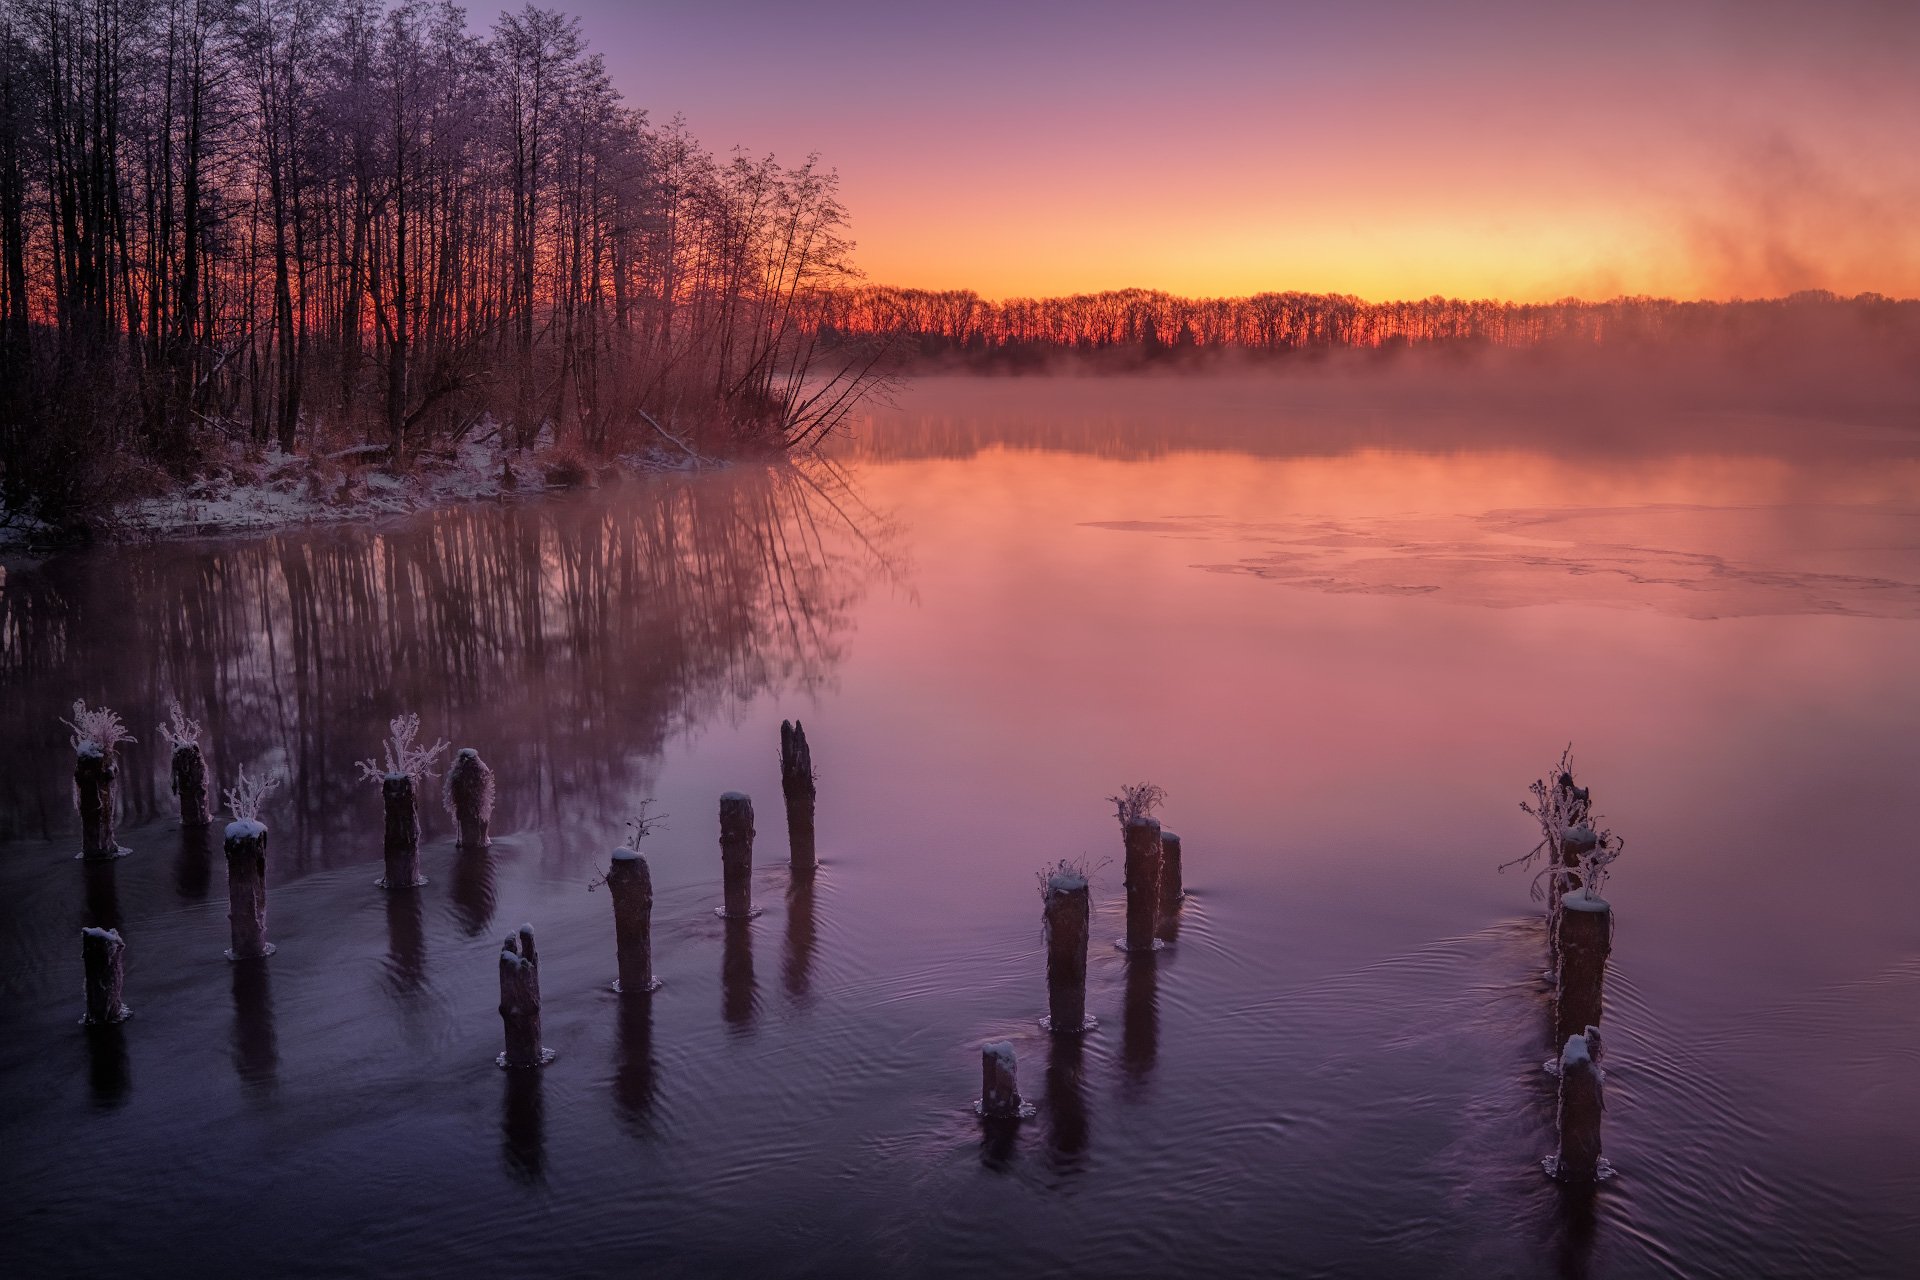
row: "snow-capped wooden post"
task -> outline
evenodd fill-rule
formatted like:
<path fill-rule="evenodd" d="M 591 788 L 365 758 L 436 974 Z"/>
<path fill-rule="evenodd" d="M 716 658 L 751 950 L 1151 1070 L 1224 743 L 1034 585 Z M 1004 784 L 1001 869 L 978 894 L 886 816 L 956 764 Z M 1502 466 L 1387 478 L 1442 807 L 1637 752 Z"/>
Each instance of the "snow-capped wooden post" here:
<path fill-rule="evenodd" d="M 115 828 L 115 783 L 117 775 L 117 745 L 135 740 L 126 731 L 117 713 L 107 708 L 89 709 L 81 699 L 73 704 L 74 719 L 64 722 L 72 731 L 72 744 L 75 751 L 74 798 L 82 823 L 82 859 L 103 860 L 124 856 L 131 851 L 117 843 Z"/>
<path fill-rule="evenodd" d="M 267 903 L 266 870 L 267 827 L 258 820 L 259 807 L 266 795 L 280 784 L 277 777 L 249 778 L 242 765 L 234 788 L 224 793 L 235 819 L 224 828 L 224 849 L 229 875 L 229 914 L 231 945 L 225 955 L 235 961 L 267 957 L 277 949 L 266 937 Z"/>
<path fill-rule="evenodd" d="M 208 770 L 200 742 L 201 726 L 185 715 L 178 698 L 169 701 L 169 723 L 159 727 L 160 736 L 172 747 L 170 766 L 171 788 L 178 800 L 182 828 L 202 828 L 210 825 L 212 818 Z"/>
<path fill-rule="evenodd" d="M 81 934 L 86 1010 L 83 1023 L 93 1025 L 118 1023 L 130 1016 L 131 1011 L 123 1002 L 124 971 L 123 967 L 124 941 L 117 930 L 83 927 Z"/>
<path fill-rule="evenodd" d="M 363 778 L 381 784 L 384 812 L 383 853 L 386 873 L 377 883 L 385 889 L 417 888 L 427 883 L 419 868 L 420 831 L 418 801 L 419 786 L 432 774 L 432 764 L 449 745 L 444 739 L 430 747 L 416 745 L 420 722 L 417 714 L 405 713 L 389 721 L 390 736 L 384 745 L 384 761 L 371 758 L 358 762 Z"/>
<path fill-rule="evenodd" d="M 530 923 L 505 939 L 499 958 L 500 1010 L 504 1025 L 505 1049 L 496 1059 L 497 1065 L 506 1068 L 539 1067 L 552 1061 L 555 1053 L 541 1045 L 541 998 L 539 986 L 538 960 Z"/>
<path fill-rule="evenodd" d="M 719 798 L 720 841 L 723 877 L 724 905 L 715 912 L 727 919 L 747 919 L 757 914 L 752 905 L 751 886 L 753 843 L 755 833 L 753 807 L 749 796 L 740 792 L 729 791 Z"/>
<path fill-rule="evenodd" d="M 976 1113 L 987 1119 L 1016 1119 L 1034 1114 L 1034 1108 L 1023 1101 L 1017 1089 L 1015 1052 L 1010 1041 L 985 1042 L 982 1047 L 982 1095 L 976 1106 Z"/>
<path fill-rule="evenodd" d="M 1156 936 L 1160 919 L 1161 831 L 1158 819 L 1138 816 L 1125 824 L 1125 884 L 1127 896 L 1126 934 L 1120 948 L 1127 951 L 1150 951 L 1161 945 Z"/>
<path fill-rule="evenodd" d="M 658 988 L 661 983 L 654 977 L 651 959 L 651 915 L 653 896 L 649 865 L 636 847 L 623 846 L 615 849 L 605 879 L 613 904 L 618 973 L 612 989 L 623 994 L 644 995 Z"/>
<path fill-rule="evenodd" d="M 1047 948 L 1048 1015 L 1042 1022 L 1042 1028 L 1059 1034 L 1078 1034 L 1096 1025 L 1086 1014 L 1086 982 L 1091 914 L 1089 885 L 1085 871 L 1063 860 L 1052 872 L 1042 872 L 1043 925 Z"/>
<path fill-rule="evenodd" d="M 1557 1105 L 1557 1152 L 1541 1162 L 1551 1176 L 1566 1182 L 1592 1182 L 1604 1178 L 1609 1171 L 1602 1155 L 1602 1120 L 1604 1109 L 1604 1073 L 1600 1065 L 1601 1046 L 1598 1028 L 1590 1027 L 1567 1038 L 1558 1061 L 1559 1089 Z"/>
<path fill-rule="evenodd" d="M 1157 950 L 1162 944 L 1155 936 L 1161 921 L 1161 886 L 1163 874 L 1162 835 L 1160 822 L 1149 815 L 1165 800 L 1165 791 L 1154 784 L 1123 785 L 1120 794 L 1109 797 L 1123 832 L 1125 849 L 1126 937 L 1114 943 L 1118 949 L 1129 952 Z"/>
<path fill-rule="evenodd" d="M 1569 891 L 1580 887 L 1582 861 L 1595 852 L 1599 844 L 1599 836 L 1591 827 L 1583 823 L 1562 830 L 1556 845 L 1553 867 L 1547 878 L 1547 916 L 1550 971 L 1557 975 L 1561 942 L 1562 901 Z M 1586 793 L 1582 790 L 1576 793 L 1584 797 Z"/>
<path fill-rule="evenodd" d="M 1602 1022 L 1603 992 L 1606 967 L 1610 953 L 1612 922 L 1610 903 L 1584 887 L 1563 895 L 1560 906 L 1557 982 L 1554 997 L 1554 1044 L 1564 1044 L 1567 1038 Z"/>
<path fill-rule="evenodd" d="M 475 748 L 468 747 L 457 752 L 445 780 L 444 802 L 458 829 L 457 847 L 468 850 L 487 848 L 490 843 L 489 826 L 495 798 L 494 774 Z"/>
<path fill-rule="evenodd" d="M 815 817 L 816 781 L 808 743 L 800 721 L 783 721 L 781 727 L 781 746 L 780 767 L 789 836 L 791 870 L 798 872 L 812 871 L 817 863 L 815 848 Z"/>

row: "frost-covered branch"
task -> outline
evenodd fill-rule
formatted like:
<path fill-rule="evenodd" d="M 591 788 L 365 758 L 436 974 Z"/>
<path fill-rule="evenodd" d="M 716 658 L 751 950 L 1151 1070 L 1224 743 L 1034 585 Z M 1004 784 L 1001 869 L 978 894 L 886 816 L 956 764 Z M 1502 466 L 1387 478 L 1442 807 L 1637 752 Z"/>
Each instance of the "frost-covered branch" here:
<path fill-rule="evenodd" d="M 1123 828 L 1129 823 L 1150 817 L 1153 811 L 1163 804 L 1166 798 L 1166 790 L 1154 784 L 1144 783 L 1135 785 L 1123 785 L 1120 795 L 1106 797 L 1116 808 L 1117 819 Z"/>
<path fill-rule="evenodd" d="M 283 778 L 277 774 L 249 777 L 243 764 L 239 769 L 235 785 L 223 791 L 228 807 L 236 822 L 257 823 L 260 809 L 267 796 L 282 784 Z"/>
<path fill-rule="evenodd" d="M 188 746 L 198 745 L 203 727 L 196 721 L 186 716 L 179 700 L 173 697 L 168 704 L 169 722 L 158 727 L 159 735 L 175 750 Z"/>
<path fill-rule="evenodd" d="M 364 780 L 380 782 L 389 777 L 409 777 L 417 783 L 433 774 L 432 766 L 450 744 L 444 739 L 427 748 L 416 743 L 420 727 L 420 716 L 411 712 L 398 715 L 389 722 L 390 736 L 384 744 L 384 767 L 378 758 L 370 758 L 357 762 Z"/>
<path fill-rule="evenodd" d="M 661 828 L 667 815 L 649 812 L 657 802 L 653 797 L 640 801 L 636 815 L 625 824 L 630 830 L 623 847 L 636 852 L 640 851 L 642 842 L 654 831 Z"/>
<path fill-rule="evenodd" d="M 1535 899 L 1544 896 L 1551 882 L 1563 891 L 1583 886 L 1596 893 L 1608 874 L 1607 869 L 1623 847 L 1624 839 L 1599 826 L 1588 789 L 1578 785 L 1573 774 L 1572 749 L 1568 744 L 1554 767 L 1528 787 L 1533 800 L 1520 802 L 1520 809 L 1536 820 L 1541 834 L 1538 842 L 1527 853 L 1500 866 L 1500 872 L 1515 866 L 1529 867 L 1544 854 L 1548 862 L 1535 876 L 1530 891 Z M 1578 868 L 1562 865 L 1559 856 L 1562 841 L 1575 831 L 1592 834 L 1592 848 L 1581 854 Z"/>
<path fill-rule="evenodd" d="M 117 744 L 133 742 L 134 738 L 126 729 L 118 714 L 105 706 L 90 710 L 82 699 L 73 703 L 73 720 L 61 720 L 72 732 L 72 744 L 77 753 L 85 755 L 111 756 Z"/>

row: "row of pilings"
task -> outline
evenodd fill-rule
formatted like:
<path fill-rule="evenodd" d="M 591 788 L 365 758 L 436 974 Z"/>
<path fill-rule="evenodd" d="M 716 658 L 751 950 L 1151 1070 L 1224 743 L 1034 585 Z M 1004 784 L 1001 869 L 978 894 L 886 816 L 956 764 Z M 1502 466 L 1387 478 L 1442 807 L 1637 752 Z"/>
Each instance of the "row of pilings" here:
<path fill-rule="evenodd" d="M 1585 881 L 1600 837 L 1582 820 L 1560 830 L 1547 877 L 1547 977 L 1551 985 L 1549 1070 L 1557 1077 L 1556 1151 L 1542 1162 L 1551 1175 L 1565 1182 L 1591 1183 L 1609 1175 L 1600 1137 L 1605 1098 L 1601 1032 L 1604 981 L 1612 940 L 1612 907 Z M 1152 816 L 1122 813 L 1126 930 L 1114 944 L 1133 963 L 1146 962 L 1173 937 L 1184 890 L 1182 841 Z M 1090 883 L 1085 871 L 1063 862 L 1042 882 L 1047 998 L 1043 1029 L 1055 1036 L 1081 1036 L 1099 1025 L 1087 1011 L 1086 987 L 1093 918 Z M 647 996 L 662 985 L 652 966 L 652 885 L 649 865 L 636 840 L 614 851 L 604 878 L 613 906 L 617 975 L 612 989 L 629 996 Z M 253 818 L 230 822 L 224 834 L 229 887 L 230 960 L 254 962 L 275 953 L 267 934 L 267 827 Z M 540 1067 L 554 1058 L 540 1038 L 539 960 L 532 927 L 526 924 L 505 939 L 497 961 L 505 1048 L 495 1061 L 507 1068 Z M 789 866 L 794 875 L 810 875 L 817 867 L 815 820 L 817 781 L 804 728 L 797 722 L 781 722 L 780 771 L 789 838 Z M 404 892 L 427 884 L 420 870 L 419 775 L 391 771 L 382 778 L 384 888 Z M 718 802 L 723 901 L 714 912 L 733 924 L 759 915 L 752 901 L 754 814 L 750 796 L 730 790 Z M 106 862 L 126 855 L 113 830 L 115 761 L 110 743 L 105 750 L 79 749 L 75 760 L 75 797 L 82 821 L 82 859 Z M 457 826 L 456 846 L 469 851 L 487 847 L 494 792 L 492 772 L 475 748 L 462 748 L 449 770 L 445 795 Z M 82 930 L 87 1023 L 114 1024 L 130 1015 L 123 997 L 125 940 L 116 929 Z M 990 1122 L 1017 1120 L 1034 1112 L 1020 1094 L 1012 1042 L 998 1039 L 981 1045 L 982 1091 L 975 1109 Z M 183 827 L 211 824 L 207 769 L 198 743 L 176 745 L 171 767 Z M 1575 789 L 1577 815 L 1591 811 L 1586 792 Z"/>
<path fill-rule="evenodd" d="M 1565 1183 L 1592 1184 L 1610 1176 L 1611 1170 L 1603 1155 L 1602 1124 L 1605 1107 L 1601 1028 L 1606 967 L 1610 956 L 1613 922 L 1611 907 L 1593 885 L 1595 857 L 1604 841 L 1588 822 L 1592 807 L 1587 790 L 1573 787 L 1571 775 L 1563 772 L 1555 783 L 1570 794 L 1570 824 L 1558 831 L 1548 875 L 1546 926 L 1549 966 L 1545 976 L 1551 987 L 1548 1072 L 1557 1078 L 1555 1110 L 1557 1144 L 1555 1152 L 1541 1161 L 1549 1175 Z"/>

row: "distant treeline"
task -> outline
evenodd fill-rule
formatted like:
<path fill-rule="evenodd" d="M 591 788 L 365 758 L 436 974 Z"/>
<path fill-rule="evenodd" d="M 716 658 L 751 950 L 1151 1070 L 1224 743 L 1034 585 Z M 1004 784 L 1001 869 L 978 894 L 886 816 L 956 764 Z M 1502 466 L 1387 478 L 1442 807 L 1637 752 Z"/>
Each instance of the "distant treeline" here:
<path fill-rule="evenodd" d="M 828 368 L 815 362 L 818 325 L 800 322 L 815 293 L 851 279 L 836 180 L 810 160 L 796 168 L 742 156 L 716 161 L 675 122 L 662 127 L 623 105 L 573 17 L 528 6 L 480 34 L 448 0 L 0 0 L 0 510 L 62 520 L 141 478 L 139 460 L 185 475 L 211 444 L 235 437 L 285 448 L 378 442 L 400 459 L 498 421 L 508 442 L 527 447 L 544 430 L 593 453 L 658 439 L 652 420 L 715 445 L 792 443 L 824 432 L 862 389 L 872 360 L 842 345 Z"/>
<path fill-rule="evenodd" d="M 1858 338 L 1912 342 L 1920 333 L 1920 301 L 1811 292 L 1765 301 L 1690 302 L 1634 297 L 1597 302 L 1520 303 L 1435 297 L 1415 301 L 1369 302 L 1353 296 L 1291 292 L 1197 299 L 1138 289 L 1038 299 L 985 300 L 973 292 L 860 287 L 839 290 L 822 304 L 825 335 L 840 340 L 890 334 L 921 357 L 986 366 L 1017 366 L 1074 354 L 1121 366 L 1228 352 L 1285 353 L 1391 349 L 1449 344 L 1490 346 L 1742 344 L 1840 326 Z"/>

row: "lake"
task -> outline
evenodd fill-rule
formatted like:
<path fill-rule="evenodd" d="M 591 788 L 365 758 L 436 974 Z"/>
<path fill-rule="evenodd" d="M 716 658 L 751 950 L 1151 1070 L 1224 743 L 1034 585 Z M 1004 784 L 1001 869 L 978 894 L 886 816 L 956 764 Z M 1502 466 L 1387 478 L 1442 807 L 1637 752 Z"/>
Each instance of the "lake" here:
<path fill-rule="evenodd" d="M 1920 1268 L 1920 927 L 1913 800 L 1920 759 L 1920 437 L 1886 413 L 1754 410 L 1540 385 L 1512 395 L 1462 377 L 1440 389 L 1301 377 L 920 379 L 821 460 L 629 481 L 557 496 L 259 538 L 94 549 L 9 565 L 0 594 L 0 1130 L 7 1275 L 940 1275 L 1901 1276 Z M 1538 838 L 1518 804 L 1567 745 L 1605 823 L 1626 840 L 1607 890 L 1617 919 L 1605 1014 L 1608 1182 L 1582 1193 L 1542 1175 L 1554 1143 L 1542 915 L 1524 870 L 1497 870 Z M 230 964 L 219 836 L 180 830 L 156 728 L 174 695 L 203 723 L 222 786 L 240 764 L 288 776 L 267 804 L 270 960 Z M 423 806 L 425 888 L 382 891 L 380 791 L 355 770 L 401 711 L 492 763 L 500 791 L 491 850 L 458 853 L 436 792 Z M 1150 958 L 1123 955 L 1122 844 L 1108 795 L 1146 781 L 1164 786 L 1190 889 L 1173 944 Z M 1049 1039 L 1037 874 L 1064 857 L 1093 868 L 1090 1035 Z M 64 716 L 76 696 L 119 709 L 139 741 L 122 752 L 121 861 L 82 866 Z M 653 997 L 616 996 L 608 858 L 645 798 L 667 819 L 644 843 L 655 885 Z M 496 969 L 502 936 L 527 921 L 540 939 L 548 1068 L 503 1073 Z M 819 873 L 790 876 L 777 764 L 780 720 L 804 720 L 819 776 Z M 732 788 L 755 798 L 757 919 L 720 921 L 717 797 Z M 81 1028 L 80 926 L 122 929 L 132 1018 L 114 1033 Z M 1008 1038 L 1036 1115 L 1011 1132 L 981 1128 L 979 1044 Z"/>

